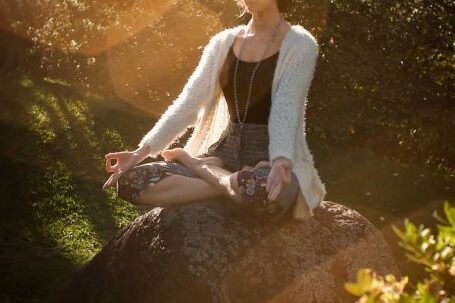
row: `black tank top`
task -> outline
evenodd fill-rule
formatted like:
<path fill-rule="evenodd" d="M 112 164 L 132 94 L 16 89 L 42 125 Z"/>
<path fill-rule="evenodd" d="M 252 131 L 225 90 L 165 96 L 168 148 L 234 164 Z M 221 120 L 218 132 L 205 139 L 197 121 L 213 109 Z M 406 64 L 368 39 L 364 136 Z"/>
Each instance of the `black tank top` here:
<path fill-rule="evenodd" d="M 246 119 L 245 123 L 254 123 L 267 124 L 271 106 L 271 91 L 273 78 L 279 51 L 273 55 L 266 58 L 261 62 L 254 76 L 250 101 L 248 107 Z M 231 121 L 238 121 L 235 107 L 234 88 L 234 71 L 237 58 L 233 51 L 232 45 L 222 68 L 220 76 L 220 82 L 228 107 Z M 248 91 L 251 75 L 257 63 L 258 62 L 246 62 L 240 60 L 237 73 L 237 92 L 240 120 L 243 121 L 243 116 L 248 95 Z"/>

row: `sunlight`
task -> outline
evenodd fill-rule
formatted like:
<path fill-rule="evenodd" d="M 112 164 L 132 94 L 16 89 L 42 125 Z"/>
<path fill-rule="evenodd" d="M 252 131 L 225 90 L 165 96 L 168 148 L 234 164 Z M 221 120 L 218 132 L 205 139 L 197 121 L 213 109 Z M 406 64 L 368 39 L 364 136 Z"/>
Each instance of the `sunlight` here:
<path fill-rule="evenodd" d="M 219 178 L 212 178 L 213 185 L 222 188 L 231 202 L 214 217 L 206 217 L 209 205 L 195 205 L 203 215 L 176 212 L 167 214 L 157 207 L 143 217 L 149 226 L 179 251 L 194 252 L 194 256 L 220 256 L 215 267 L 198 269 L 214 270 L 215 280 L 196 279 L 196 286 L 220 287 L 220 297 L 233 295 L 228 288 L 238 283 L 248 296 L 262 296 L 253 288 L 260 283 L 277 283 L 264 302 L 290 302 L 294 293 L 314 299 L 323 294 L 318 285 L 322 280 L 329 288 L 355 279 L 355 273 L 345 274 L 345 269 L 384 259 L 384 252 L 388 253 L 377 237 L 382 236 L 390 246 L 401 270 L 414 278 L 422 274 L 405 257 L 391 228 L 392 224 L 401 225 L 406 217 L 417 223 L 434 223 L 430 215 L 441 208 L 442 200 L 454 198 L 455 150 L 453 96 L 455 73 L 453 50 L 452 2 L 445 0 L 426 4 L 420 1 L 288 1 L 284 14 L 290 25 L 300 25 L 314 35 L 319 45 L 319 58 L 309 92 L 305 124 L 295 128 L 304 132 L 328 194 L 325 200 L 346 207 L 346 213 L 333 219 L 330 207 L 317 210 L 318 222 L 308 228 L 286 222 L 276 229 L 259 224 L 257 230 L 238 230 L 240 239 L 221 238 L 223 242 L 191 243 L 204 229 L 206 239 L 217 232 L 221 214 L 228 216 L 238 187 L 216 167 L 204 164 L 203 172 Z M 79 266 L 96 256 L 109 240 L 132 222 L 145 213 L 136 204 L 120 198 L 115 185 L 103 191 L 102 186 L 111 176 L 104 157 L 108 153 L 137 150 L 139 141 L 179 95 L 200 61 L 203 49 L 216 33 L 250 20 L 249 13 L 239 20 L 236 0 L 132 0 L 128 1 L 56 0 L 52 1 L 0 1 L 0 67 L 1 71 L 0 92 L 2 107 L 0 118 L 3 162 L 0 246 L 4 246 L 0 263 L 0 284 L 5 285 L 1 298 L 24 301 L 54 301 L 57 292 Z M 144 267 L 129 266 L 128 270 L 140 270 L 172 252 L 163 251 L 150 257 L 156 247 L 136 238 L 142 250 L 138 255 L 147 259 Z M 269 37 L 267 27 L 258 28 L 250 50 L 258 53 L 261 40 Z M 295 48 L 283 48 L 283 66 L 304 47 L 297 43 Z M 229 104 L 223 94 L 214 117 L 223 118 Z M 152 223 L 166 217 L 175 224 L 164 230 Z M 317 233 L 326 229 L 336 232 L 326 244 Z M 179 275 L 199 265 L 189 259 L 188 266 L 175 268 Z M 171 144 L 181 146 L 188 138 L 187 129 Z M 234 228 L 244 228 L 242 221 L 230 216 L 228 224 Z M 226 124 L 204 133 L 220 137 Z M 122 159 L 138 160 L 139 153 L 120 153 Z M 94 292 L 113 297 L 108 283 L 105 291 L 95 287 Z M 179 227 L 196 227 L 192 232 L 175 234 Z M 151 281 L 138 276 L 135 286 Z M 262 264 L 257 260 L 272 258 L 272 264 Z M 141 162 L 159 160 L 148 155 Z M 143 175 L 144 184 L 154 178 Z M 183 235 L 183 244 L 174 241 Z M 295 41 L 304 36 L 296 33 Z M 240 209 L 242 216 L 249 209 Z"/>
<path fill-rule="evenodd" d="M 26 106 L 26 112 L 30 117 L 28 121 L 30 129 L 35 132 L 40 143 L 53 144 L 48 146 L 49 150 L 40 154 L 41 168 L 44 172 L 37 180 L 35 192 L 46 192 L 47 196 L 38 195 L 32 204 L 36 218 L 48 238 L 55 243 L 68 258 L 76 264 L 82 264 L 92 257 L 103 245 L 102 235 L 98 233 L 90 216 L 93 210 L 88 210 L 85 206 L 97 201 L 84 201 L 85 197 L 81 196 L 77 190 L 74 178 L 85 176 L 85 182 L 94 182 L 93 177 L 88 176 L 82 171 L 73 171 L 69 166 L 72 162 L 65 158 L 75 159 L 87 158 L 101 170 L 104 168 L 97 136 L 95 130 L 95 120 L 86 102 L 78 99 L 65 97 L 59 98 L 47 89 L 33 85 L 33 81 L 25 76 L 19 81 L 23 87 L 29 90 L 36 103 L 31 103 Z M 116 197 L 115 193 L 111 192 L 107 210 L 112 214 L 115 225 L 118 229 L 131 221 L 131 214 L 138 215 L 134 207 Z M 106 136 L 123 146 L 123 140 L 116 130 L 106 128 Z M 53 155 L 52 150 L 66 144 L 65 152 L 57 157 Z"/>
<path fill-rule="evenodd" d="M 83 202 L 74 191 L 73 182 L 70 171 L 66 165 L 61 161 L 57 160 L 50 166 L 45 168 L 45 172 L 41 179 L 42 185 L 38 187 L 42 190 L 48 186 L 52 194 L 35 200 L 32 204 L 36 218 L 39 221 L 46 236 L 56 243 L 64 254 L 68 255 L 70 260 L 73 260 L 77 264 L 81 264 L 90 258 L 102 246 L 102 241 L 94 231 L 93 225 L 87 215 Z"/>
<path fill-rule="evenodd" d="M 222 29 L 223 25 L 217 14 L 206 7 L 198 1 L 192 1 L 188 3 L 181 2 L 173 7 L 165 7 L 173 12 L 160 17 L 166 19 L 166 25 L 162 26 L 162 20 L 157 17 L 156 24 L 150 25 L 148 34 L 134 35 L 123 41 L 116 32 L 108 33 L 107 38 L 107 44 L 112 45 L 121 39 L 124 43 L 116 47 L 108 47 L 107 56 L 107 65 L 114 90 L 117 95 L 141 109 L 156 116 L 161 115 L 173 99 L 182 89 L 192 70 L 198 63 L 202 49 L 208 41 L 208 36 Z M 194 15 L 203 16 L 196 20 Z M 190 27 L 192 34 L 187 34 Z M 158 10 L 161 14 L 165 10 Z"/>
<path fill-rule="evenodd" d="M 73 127 L 83 138 L 85 142 L 80 143 L 82 144 L 87 147 L 87 146 L 94 149 L 91 153 L 93 156 L 97 156 L 100 164 L 102 163 L 99 147 L 96 136 L 94 129 L 93 131 L 94 121 L 92 118 L 88 118 L 89 113 L 87 105 L 79 100 L 74 99 L 70 98 L 65 98 L 63 101 L 69 113 L 73 116 L 74 120 Z"/>
<path fill-rule="evenodd" d="M 73 74 L 80 73 L 84 69 L 92 69 L 104 63 L 116 94 L 130 103 L 150 113 L 157 115 L 163 112 L 171 101 L 168 96 L 177 94 L 199 59 L 199 54 L 211 34 L 222 29 L 223 24 L 219 18 L 219 12 L 213 12 L 200 1 L 133 1 L 126 4 L 121 2 L 106 3 L 96 2 L 89 6 L 84 1 L 53 1 L 44 6 L 40 3 L 23 3 L 19 5 L 26 15 L 33 13 L 33 17 L 0 22 L 0 27 L 26 39 L 34 44 L 32 52 L 41 57 L 41 68 L 50 63 L 57 69 L 64 66 Z M 67 82 L 48 76 L 45 81 L 67 85 Z M 176 76 L 181 76 L 186 72 L 187 76 L 180 79 L 181 85 L 176 87 Z M 61 56 L 73 57 L 60 63 Z M 188 28 L 192 28 L 192 34 L 188 36 Z M 60 54 L 54 57 L 51 53 Z"/>
<path fill-rule="evenodd" d="M 31 104 L 28 108 L 28 112 L 32 118 L 30 122 L 33 130 L 36 131 L 39 137 L 43 143 L 53 142 L 56 137 L 56 135 L 50 124 L 50 118 L 48 113 L 41 107 L 35 104 Z"/>

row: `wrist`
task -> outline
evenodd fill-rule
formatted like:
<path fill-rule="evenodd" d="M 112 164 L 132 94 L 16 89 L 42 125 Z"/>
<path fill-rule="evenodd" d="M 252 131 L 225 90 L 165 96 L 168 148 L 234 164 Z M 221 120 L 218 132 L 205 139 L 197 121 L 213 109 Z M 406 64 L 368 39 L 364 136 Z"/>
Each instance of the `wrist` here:
<path fill-rule="evenodd" d="M 286 163 L 287 163 L 290 167 L 292 163 L 291 160 L 286 157 L 282 156 L 276 158 L 272 161 L 272 165 Z"/>
<path fill-rule="evenodd" d="M 147 158 L 149 154 L 150 150 L 150 146 L 146 145 L 145 145 L 140 146 L 140 147 L 133 151 L 135 155 L 137 155 L 139 157 L 139 161 L 137 162 L 140 162 Z"/>

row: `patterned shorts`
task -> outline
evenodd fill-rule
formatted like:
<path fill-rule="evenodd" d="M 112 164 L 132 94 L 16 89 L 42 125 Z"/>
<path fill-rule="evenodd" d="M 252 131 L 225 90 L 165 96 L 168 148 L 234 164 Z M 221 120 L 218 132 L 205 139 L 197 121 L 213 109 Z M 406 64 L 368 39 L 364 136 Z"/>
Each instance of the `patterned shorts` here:
<path fill-rule="evenodd" d="M 246 123 L 243 130 L 239 135 L 236 122 L 230 121 L 227 127 L 218 141 L 210 146 L 207 153 L 197 156 L 201 158 L 215 156 L 223 160 L 224 168 L 232 172 L 238 171 L 237 181 L 241 191 L 242 201 L 241 205 L 256 215 L 275 219 L 279 219 L 288 214 L 298 195 L 299 185 L 295 174 L 291 171 L 291 182 L 283 187 L 274 201 L 267 200 L 268 193 L 265 188 L 271 168 L 270 166 L 261 166 L 252 171 L 241 168 L 247 165 L 253 167 L 260 161 L 268 161 L 268 133 L 266 124 Z M 147 186 L 155 184 L 167 177 L 176 174 L 195 178 L 199 178 L 188 167 L 177 161 L 155 161 L 136 166 L 121 175 L 117 183 L 117 192 L 119 197 L 136 205 L 140 205 L 137 201 L 138 196 Z"/>

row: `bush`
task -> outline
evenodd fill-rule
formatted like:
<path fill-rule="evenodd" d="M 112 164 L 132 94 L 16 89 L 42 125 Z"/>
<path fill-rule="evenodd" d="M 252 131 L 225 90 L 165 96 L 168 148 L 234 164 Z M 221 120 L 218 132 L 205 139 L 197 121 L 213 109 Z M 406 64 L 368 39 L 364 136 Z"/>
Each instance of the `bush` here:
<path fill-rule="evenodd" d="M 406 275 L 399 282 L 394 275 L 390 274 L 383 277 L 368 268 L 363 268 L 358 271 L 356 283 L 347 282 L 344 286 L 348 292 L 361 298 L 356 302 L 382 302 L 386 303 L 399 302 L 409 303 L 420 302 L 430 303 L 434 302 L 455 303 L 455 209 L 445 200 L 444 209 L 446 220 L 436 216 L 442 224 L 437 224 L 438 232 L 437 236 L 433 236 L 430 229 L 420 224 L 418 228 L 406 218 L 404 222 L 404 231 L 392 224 L 392 228 L 400 239 L 399 245 L 407 251 L 406 255 L 408 259 L 420 265 L 424 266 L 424 270 L 429 273 L 429 277 L 420 282 L 414 287 L 408 285 L 409 279 Z"/>

